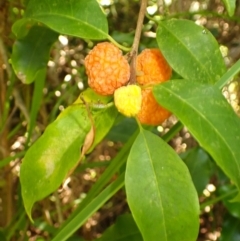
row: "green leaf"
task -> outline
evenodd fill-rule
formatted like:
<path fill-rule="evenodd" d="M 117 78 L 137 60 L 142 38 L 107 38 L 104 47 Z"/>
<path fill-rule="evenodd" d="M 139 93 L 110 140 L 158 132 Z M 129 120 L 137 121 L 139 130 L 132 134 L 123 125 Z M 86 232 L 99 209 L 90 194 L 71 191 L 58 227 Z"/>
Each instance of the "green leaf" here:
<path fill-rule="evenodd" d="M 216 86 L 211 86 L 203 85 L 189 80 L 173 80 L 166 83 L 164 83 L 155 87 L 153 91 L 157 101 L 176 115 L 180 120 L 189 130 L 193 136 L 197 139 L 200 144 L 213 158 L 222 169 L 233 181 L 240 190 L 240 147 L 240 137 L 239 133 L 240 127 L 240 120 L 220 91 Z"/>
<path fill-rule="evenodd" d="M 87 134 L 90 128 L 90 122 L 85 108 L 78 105 L 68 107 L 64 112 L 63 111 L 55 121 L 48 126 L 42 136 L 30 147 L 25 156 L 21 165 L 20 178 L 22 190 L 22 195 L 26 211 L 29 217 L 31 217 L 31 210 L 34 203 L 39 200 L 45 197 L 57 189 L 68 173 L 76 164 L 80 156 L 80 149 L 84 142 L 86 134 Z"/>
<path fill-rule="evenodd" d="M 197 194 L 191 179 L 188 169 L 173 149 L 164 142 L 161 138 L 150 132 L 142 129 L 135 141 L 130 152 L 127 163 L 125 181 L 128 202 L 134 218 L 145 241 L 159 240 L 160 236 L 162 241 L 180 241 L 178 240 L 191 241 L 196 240 L 198 234 L 199 220 L 199 206 Z"/>
<path fill-rule="evenodd" d="M 38 21 L 46 25 L 50 28 L 60 33 L 90 39 L 106 39 L 108 34 L 108 25 L 106 17 L 100 7 L 96 0 L 72 0 L 68 1 L 56 0 L 44 0 L 40 1 L 36 0 L 30 0 L 25 13 L 25 17 L 33 20 Z"/>
<path fill-rule="evenodd" d="M 23 83 L 28 84 L 34 81 L 39 72 L 46 69 L 47 63 L 49 59 L 49 55 L 50 49 L 52 45 L 56 40 L 58 35 L 51 30 L 42 26 L 33 26 L 25 37 L 16 41 L 13 46 L 13 52 L 11 58 L 13 68 L 15 72 L 18 77 Z"/>
<path fill-rule="evenodd" d="M 30 19 L 23 18 L 19 20 L 14 23 L 12 27 L 12 31 L 15 35 L 18 38 L 16 39 L 21 39 L 25 37 L 28 33 L 31 28 L 36 24 L 36 22 Z"/>
<path fill-rule="evenodd" d="M 230 184 L 226 185 L 225 183 L 225 185 L 221 185 L 218 189 L 219 194 L 221 195 L 225 195 L 230 194 L 227 198 L 223 199 L 224 206 L 226 207 L 228 211 L 232 216 L 237 218 L 240 219 L 240 206 L 238 202 L 231 202 L 231 199 L 233 199 L 235 193 L 231 194 L 234 190 L 236 190 L 235 186 L 234 186 Z"/>
<path fill-rule="evenodd" d="M 31 218 L 31 210 L 34 203 L 39 200 L 45 197 L 58 188 L 61 183 L 70 171 L 78 162 L 80 158 L 80 150 L 90 129 L 91 124 L 89 116 L 85 105 L 75 103 L 62 112 L 54 122 L 48 126 L 43 134 L 30 148 L 25 155 L 21 168 L 20 177 L 22 188 L 22 194 L 25 207 L 27 213 Z M 92 112 L 93 119 L 96 130 L 93 147 L 105 136 L 113 124 L 117 113 L 117 111 L 114 106 L 106 107 Z M 109 125 L 105 125 L 107 121 Z"/>
<path fill-rule="evenodd" d="M 113 225 L 104 232 L 101 238 L 97 239 L 97 241 L 143 241 L 141 234 L 131 214 L 125 214 L 118 217 L 115 224 Z"/>
<path fill-rule="evenodd" d="M 236 6 L 236 0 L 222 0 L 226 7 L 228 13 L 231 18 L 234 14 Z"/>
<path fill-rule="evenodd" d="M 191 176 L 195 187 L 199 195 L 202 194 L 203 190 L 207 187 L 206 186 L 209 182 L 211 175 L 213 171 L 213 167 L 212 162 L 210 157 L 202 148 L 198 147 L 191 149 L 181 154 L 180 155 L 180 156 L 183 160 L 187 166 L 189 170 Z"/>
<path fill-rule="evenodd" d="M 240 241 L 240 220 L 229 216 L 224 218 L 224 221 L 221 234 L 219 241 L 231 241 L 229 240 L 236 241 Z"/>
<path fill-rule="evenodd" d="M 94 184 L 87 194 L 86 199 L 85 197 L 82 201 L 70 216 L 67 221 L 63 224 L 62 228 L 64 228 L 93 200 L 103 189 L 112 178 L 116 176 L 116 173 L 120 172 L 119 171 L 119 169 L 123 168 L 125 165 L 129 152 L 133 143 L 135 139 L 138 134 L 138 129 L 129 139 L 124 145 L 118 153 L 111 161 L 109 165 L 104 172 Z"/>
<path fill-rule="evenodd" d="M 129 139 L 131 137 L 138 127 L 135 119 L 133 118 L 129 118 L 122 116 L 124 115 L 119 115 L 119 117 L 116 122 L 117 122 L 113 127 L 106 137 L 107 138 L 112 141 L 115 142 L 119 142 L 119 141 L 123 143 L 127 142 Z"/>
<path fill-rule="evenodd" d="M 92 151 L 93 149 L 105 136 L 107 134 L 114 123 L 116 116 L 117 118 L 118 112 L 114 105 L 109 108 L 104 108 L 92 114 L 95 118 L 95 138 L 92 146 L 88 152 L 88 153 Z"/>
<path fill-rule="evenodd" d="M 167 60 L 174 70 L 185 79 L 189 79 L 203 83 L 210 83 L 212 84 L 216 82 L 226 70 L 226 68 L 216 40 L 209 31 L 201 26 L 197 25 L 193 22 L 188 20 L 180 20 L 173 19 L 165 21 L 161 21 L 157 30 L 157 41 L 160 49 Z"/>
<path fill-rule="evenodd" d="M 83 104 L 84 102 L 88 104 L 93 116 L 95 120 L 95 136 L 94 141 L 92 146 L 89 150 L 88 153 L 92 151 L 94 147 L 95 146 L 103 139 L 113 125 L 118 114 L 117 110 L 113 104 L 113 102 L 109 102 L 112 100 L 112 96 L 103 96 L 98 94 L 90 88 L 88 88 L 82 92 L 79 97 L 75 102 L 75 104 Z"/>

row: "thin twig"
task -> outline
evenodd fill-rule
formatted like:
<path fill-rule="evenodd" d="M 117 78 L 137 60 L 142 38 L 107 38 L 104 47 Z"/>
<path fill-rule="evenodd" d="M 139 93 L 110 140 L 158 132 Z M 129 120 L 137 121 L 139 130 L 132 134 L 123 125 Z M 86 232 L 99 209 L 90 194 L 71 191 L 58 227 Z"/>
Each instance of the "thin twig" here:
<path fill-rule="evenodd" d="M 23 101 L 18 89 L 16 88 L 14 88 L 13 91 L 13 93 L 12 93 L 14 97 L 16 106 L 20 109 L 24 116 L 28 124 L 29 122 L 30 124 L 30 115 Z"/>
<path fill-rule="evenodd" d="M 130 54 L 131 58 L 130 69 L 131 67 L 131 75 L 129 83 L 133 85 L 136 81 L 136 58 L 138 53 L 138 49 L 141 36 L 142 29 L 143 23 L 144 18 L 146 11 L 148 0 L 142 0 L 141 3 L 141 5 L 138 17 L 137 25 L 134 39 L 131 52 Z"/>
<path fill-rule="evenodd" d="M 61 202 L 57 191 L 55 192 L 54 193 L 55 200 L 57 215 L 59 224 L 61 225 L 64 221 L 62 210 L 61 206 Z"/>

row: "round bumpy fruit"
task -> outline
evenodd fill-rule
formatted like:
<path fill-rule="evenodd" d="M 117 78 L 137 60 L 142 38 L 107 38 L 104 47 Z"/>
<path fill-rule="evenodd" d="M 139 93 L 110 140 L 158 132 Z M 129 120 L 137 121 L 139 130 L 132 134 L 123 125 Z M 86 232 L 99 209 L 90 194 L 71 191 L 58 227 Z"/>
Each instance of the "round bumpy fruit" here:
<path fill-rule="evenodd" d="M 159 49 L 144 49 L 137 57 L 137 82 L 142 85 L 151 84 L 155 84 L 163 82 L 170 79 L 170 78 L 172 74 L 172 70 L 171 68 L 162 54 Z"/>
<path fill-rule="evenodd" d="M 115 105 L 119 112 L 126 116 L 130 117 L 132 116 L 136 116 L 139 112 L 141 108 L 142 98 L 141 89 L 139 86 L 135 85 L 127 85 L 129 86 L 124 86 L 117 89 L 114 93 L 114 99 Z"/>
<path fill-rule="evenodd" d="M 122 54 L 122 53 L 117 47 L 110 43 L 106 42 L 103 42 L 96 45 L 90 52 L 85 59 L 86 72 L 88 76 L 88 84 L 93 90 L 99 94 L 104 95 L 112 95 L 116 89 L 124 85 L 128 82 L 130 75 L 130 67 L 127 61 Z"/>
<path fill-rule="evenodd" d="M 137 116 L 137 117 L 140 122 L 140 123 L 150 125 L 159 125 L 165 121 L 171 114 L 170 112 L 159 105 L 156 101 L 153 95 L 152 90 L 152 89 L 148 88 L 150 89 L 143 89 L 142 92 L 142 102 L 141 109 Z"/>

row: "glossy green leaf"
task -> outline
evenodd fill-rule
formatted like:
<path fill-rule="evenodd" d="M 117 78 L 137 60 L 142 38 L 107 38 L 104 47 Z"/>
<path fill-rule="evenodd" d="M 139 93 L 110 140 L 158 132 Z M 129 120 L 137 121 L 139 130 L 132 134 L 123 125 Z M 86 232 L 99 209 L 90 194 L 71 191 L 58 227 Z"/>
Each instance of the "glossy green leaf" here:
<path fill-rule="evenodd" d="M 156 98 L 159 103 L 174 113 L 189 130 L 193 136 L 197 139 L 201 146 L 208 152 L 227 175 L 232 179 L 240 190 L 240 147 L 240 120 L 227 101 L 223 96 L 220 90 L 214 86 L 203 85 L 189 80 L 173 80 L 166 83 L 156 86 L 153 91 Z"/>
<path fill-rule="evenodd" d="M 209 182 L 211 175 L 213 172 L 213 167 L 212 162 L 210 157 L 202 148 L 198 147 L 191 149 L 181 154 L 180 155 L 180 156 L 183 160 L 187 166 L 189 170 L 191 176 L 195 187 L 199 195 L 201 195 L 203 191 L 206 187 Z"/>
<path fill-rule="evenodd" d="M 57 189 L 68 173 L 76 164 L 80 157 L 80 149 L 84 142 L 86 135 L 90 129 L 90 122 L 85 108 L 78 105 L 68 107 L 56 120 L 48 126 L 43 134 L 30 148 L 27 152 L 24 158 L 21 166 L 20 177 L 24 205 L 27 213 L 31 218 L 31 210 L 33 205 L 36 201 L 40 200 L 48 195 L 52 192 Z"/>
<path fill-rule="evenodd" d="M 38 21 L 46 25 L 50 28 L 60 33 L 90 39 L 106 39 L 108 32 L 108 25 L 106 17 L 100 7 L 96 0 L 72 0 L 68 1 L 56 0 L 44 0 L 40 1 L 36 0 L 30 0 L 25 13 L 25 17 L 33 20 Z"/>
<path fill-rule="evenodd" d="M 142 129 L 135 141 L 130 152 L 127 163 L 125 181 L 128 202 L 134 218 L 145 241 L 159 240 L 160 236 L 162 241 L 180 241 L 178 240 L 191 241 L 196 240 L 198 234 L 199 220 L 199 206 L 197 194 L 191 179 L 188 169 L 172 148 L 158 136 L 148 131 Z"/>
<path fill-rule="evenodd" d="M 143 241 L 141 234 L 131 214 L 125 214 L 123 215 L 118 217 L 115 224 L 113 225 L 104 232 L 101 238 L 97 239 L 97 241 Z"/>
<path fill-rule="evenodd" d="M 215 83 L 226 70 L 226 68 L 216 40 L 209 31 L 201 26 L 197 25 L 193 22 L 188 20 L 180 20 L 172 19 L 165 21 L 161 21 L 157 30 L 157 40 L 159 47 L 167 60 L 174 70 L 184 78 L 204 83 Z"/>
<path fill-rule="evenodd" d="M 49 55 L 50 49 L 52 45 L 56 40 L 58 36 L 56 33 L 49 29 L 42 26 L 33 26 L 25 37 L 21 39 L 16 40 L 13 46 L 13 52 L 11 58 L 13 68 L 16 74 L 20 80 L 24 83 L 28 84 L 34 81 L 39 71 L 46 69 L 48 60 L 49 60 Z"/>
<path fill-rule="evenodd" d="M 219 241 L 240 241 L 240 220 L 229 216 L 224 218 L 224 220 L 221 235 Z"/>
<path fill-rule="evenodd" d="M 229 16 L 233 16 L 235 11 L 236 5 L 236 0 L 222 0 L 226 7 L 227 11 L 229 15 Z"/>

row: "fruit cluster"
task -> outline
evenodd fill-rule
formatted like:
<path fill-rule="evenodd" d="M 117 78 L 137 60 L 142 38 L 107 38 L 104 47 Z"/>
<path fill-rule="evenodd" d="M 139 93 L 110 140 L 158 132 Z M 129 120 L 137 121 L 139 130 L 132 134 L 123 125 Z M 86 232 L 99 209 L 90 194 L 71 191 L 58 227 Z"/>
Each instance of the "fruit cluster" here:
<path fill-rule="evenodd" d="M 136 80 L 137 84 L 132 85 L 128 84 L 130 77 L 130 67 L 126 59 L 118 48 L 112 44 L 107 42 L 103 42 L 96 45 L 90 52 L 85 59 L 86 72 L 88 76 L 88 85 L 97 93 L 103 95 L 110 95 L 114 94 L 114 101 L 117 108 L 121 113 L 129 117 L 136 116 L 141 124 L 155 125 L 159 125 L 170 116 L 170 112 L 159 105 L 154 98 L 152 91 L 152 86 L 155 84 L 161 83 L 170 79 L 172 72 L 171 68 L 160 51 L 157 49 L 146 49 L 140 53 L 137 57 L 136 71 L 137 75 Z"/>

